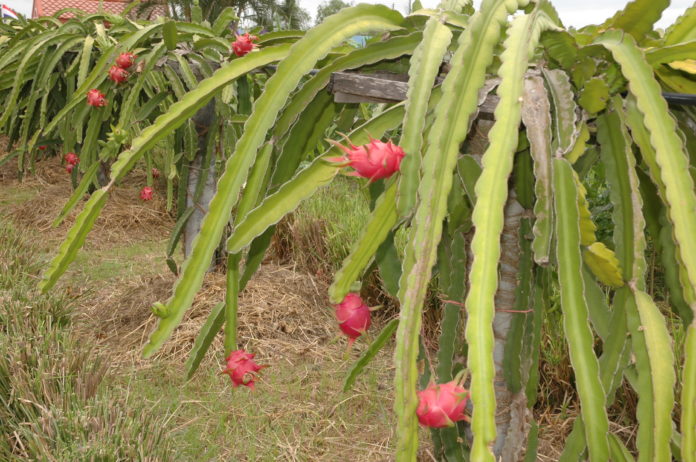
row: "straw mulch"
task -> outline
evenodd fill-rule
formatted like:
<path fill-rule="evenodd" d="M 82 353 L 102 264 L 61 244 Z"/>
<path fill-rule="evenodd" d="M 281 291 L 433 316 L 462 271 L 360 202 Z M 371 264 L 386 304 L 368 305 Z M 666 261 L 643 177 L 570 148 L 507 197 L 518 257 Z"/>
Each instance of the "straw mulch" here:
<path fill-rule="evenodd" d="M 85 202 L 79 203 L 68 215 L 61 225 L 53 229 L 52 223 L 59 215 L 72 193 L 70 178 L 57 156 L 37 162 L 35 174 L 29 174 L 20 182 L 17 177 L 16 166 L 13 162 L 0 167 L 0 182 L 7 191 L 15 191 L 20 190 L 24 193 L 34 195 L 29 200 L 10 206 L 8 212 L 13 221 L 34 231 L 40 233 L 41 240 L 52 248 L 63 239 Z M 139 191 L 146 183 L 145 174 L 136 172 L 111 191 L 108 200 L 86 242 L 91 246 L 101 246 L 116 243 L 120 245 L 147 238 L 167 236 L 174 223 L 174 218 L 165 209 L 165 198 L 158 194 L 151 202 L 143 203 L 139 198 Z M 12 204 L 12 197 L 2 197 L 9 193 L 0 191 L 0 201 L 4 199 Z"/>
<path fill-rule="evenodd" d="M 337 334 L 326 294 L 326 286 L 317 284 L 310 276 L 296 272 L 292 268 L 269 264 L 263 266 L 241 294 L 239 301 L 239 345 L 254 344 L 254 350 L 265 356 L 283 357 L 290 360 L 309 354 L 316 357 L 325 356 L 327 347 L 334 351 L 335 345 L 328 346 Z M 83 318 L 77 325 L 84 336 L 95 338 L 103 348 L 107 348 L 114 364 L 151 364 L 151 360 L 143 361 L 138 357 L 149 335 L 154 329 L 158 320 L 149 312 L 154 301 L 165 301 L 170 295 L 175 278 L 171 273 L 126 281 L 105 287 L 79 299 L 79 316 Z M 197 335 L 213 308 L 225 298 L 225 275 L 214 271 L 206 275 L 203 287 L 180 325 L 158 353 L 158 358 L 183 363 L 188 356 Z M 219 361 L 222 349 L 222 335 L 217 335 L 207 356 Z"/>

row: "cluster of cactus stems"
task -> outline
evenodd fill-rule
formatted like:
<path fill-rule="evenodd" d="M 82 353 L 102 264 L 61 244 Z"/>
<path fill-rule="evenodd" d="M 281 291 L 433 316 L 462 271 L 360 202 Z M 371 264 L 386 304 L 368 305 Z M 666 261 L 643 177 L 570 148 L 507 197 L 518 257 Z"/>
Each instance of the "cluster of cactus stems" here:
<path fill-rule="evenodd" d="M 477 12 L 468 0 L 445 0 L 437 9 L 419 9 L 406 17 L 381 5 L 360 5 L 343 10 L 305 33 L 286 31 L 233 37 L 226 24 L 235 17 L 230 10 L 213 24 L 164 22 L 134 25 L 120 18 L 95 15 L 60 24 L 47 18 L 0 26 L 0 130 L 18 147 L 1 161 L 17 158 L 20 172 L 30 168 L 48 145 L 79 153 L 80 183 L 56 223 L 92 192 L 45 274 L 40 288 L 50 290 L 72 262 L 115 186 L 137 165 L 146 164 L 149 188 L 159 168 L 167 184 L 167 205 L 179 215 L 168 250 L 168 262 L 179 275 L 170 300 L 152 305 L 159 322 L 144 348 L 144 357 L 152 356 L 180 324 L 221 244 L 227 253 L 227 291 L 202 328 L 185 367 L 190 378 L 224 325 L 226 372 L 234 384 L 252 387 L 261 367 L 237 343 L 238 296 L 262 262 L 278 221 L 347 168 L 370 186 L 374 206 L 362 234 L 336 274 L 328 293 L 342 331 L 353 343 L 370 325 L 369 309 L 354 292 L 371 268 L 378 267 L 385 288 L 399 303 L 399 315 L 374 336 L 348 373 L 344 389 L 348 390 L 375 354 L 394 337 L 396 460 L 415 461 L 418 453 L 418 422 L 430 427 L 436 458 L 451 461 L 535 460 L 538 430 L 531 413 L 537 394 L 542 323 L 557 292 L 580 409 L 560 460 L 634 460 L 624 441 L 611 432 L 607 410 L 623 383 L 638 393 L 636 449 L 638 460 L 696 460 L 696 195 L 693 178 L 696 161 L 693 107 L 669 108 L 660 91 L 696 92 L 694 73 L 696 7 L 691 7 L 663 33 L 652 29 L 669 1 L 634 0 L 601 25 L 566 31 L 548 0 L 484 0 Z M 332 73 L 347 70 L 398 70 L 408 68 L 407 100 L 371 111 L 364 105 L 336 103 L 326 89 Z M 646 289 L 646 235 L 660 258 L 671 307 L 687 328 L 683 346 L 675 343 L 667 321 Z M 603 173 L 612 207 L 613 239 L 599 240 L 586 195 L 586 177 L 597 165 Z M 184 264 L 179 269 L 171 259 L 183 230 L 200 199 L 209 174 L 218 182 Z M 429 292 L 442 299 L 438 351 L 431 356 L 422 337 L 422 312 Z M 126 86 L 102 86 L 117 54 L 136 49 L 143 65 Z M 480 104 L 495 91 L 498 100 L 492 123 L 478 118 Z M 395 248 L 394 234 L 403 227 L 409 237 L 403 257 Z M 359 33 L 372 36 L 364 48 L 348 48 L 343 43 Z M 98 91 L 91 98 L 104 107 L 93 117 L 83 99 L 89 88 Z M 207 106 L 213 113 L 203 128 L 194 122 Z M 198 185 L 185 187 L 194 168 Z M 350 140 L 348 147 L 337 142 L 342 132 Z M 399 134 L 398 143 L 379 141 Z M 676 404 L 677 376 L 682 397 Z M 443 60 L 450 70 L 440 76 Z"/>

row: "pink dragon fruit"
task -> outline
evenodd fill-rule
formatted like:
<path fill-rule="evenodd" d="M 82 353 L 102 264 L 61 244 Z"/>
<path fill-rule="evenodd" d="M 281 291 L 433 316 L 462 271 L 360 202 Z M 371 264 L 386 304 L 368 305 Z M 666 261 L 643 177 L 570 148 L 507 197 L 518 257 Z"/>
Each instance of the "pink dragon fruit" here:
<path fill-rule="evenodd" d="M 123 53 L 119 54 L 115 61 L 116 65 L 117 66 L 122 69 L 128 69 L 134 64 L 136 56 L 132 53 L 128 52 Z"/>
<path fill-rule="evenodd" d="M 386 143 L 376 139 L 370 138 L 370 142 L 363 146 L 356 146 L 349 142 L 350 148 L 344 146 L 339 143 L 329 140 L 346 153 L 343 157 L 329 159 L 330 161 L 339 162 L 354 169 L 349 175 L 367 178 L 372 182 L 380 179 L 389 177 L 394 173 L 400 169 L 401 160 L 406 155 L 402 148 L 394 144 L 390 140 Z"/>
<path fill-rule="evenodd" d="M 79 156 L 78 156 L 73 152 L 69 152 L 64 155 L 64 159 L 67 164 L 73 166 L 77 165 L 80 161 Z"/>
<path fill-rule="evenodd" d="M 65 168 L 68 174 L 72 173 L 72 172 L 75 167 L 75 165 L 73 164 L 67 164 Z"/>
<path fill-rule="evenodd" d="M 254 388 L 254 383 L 257 373 L 263 368 L 267 366 L 257 364 L 253 359 L 255 355 L 240 349 L 230 353 L 226 359 L 226 368 L 220 373 L 229 375 L 235 388 L 241 385 L 246 386 L 253 390 Z"/>
<path fill-rule="evenodd" d="M 47 148 L 47 146 L 45 145 L 42 145 L 38 146 L 38 149 L 41 151 L 45 151 Z"/>
<path fill-rule="evenodd" d="M 140 196 L 141 200 L 146 201 L 152 200 L 154 195 L 154 192 L 152 188 L 148 186 L 144 186 L 140 192 Z"/>
<path fill-rule="evenodd" d="M 420 424 L 427 427 L 436 428 L 441 428 L 451 426 L 456 422 L 462 420 L 469 420 L 464 413 L 469 394 L 470 393 L 454 380 L 443 384 L 431 384 L 424 390 L 418 392 L 419 403 L 416 413 Z"/>
<path fill-rule="evenodd" d="M 127 70 L 115 65 L 110 68 L 108 73 L 109 75 L 109 79 L 118 84 L 126 82 L 130 74 Z"/>
<path fill-rule="evenodd" d="M 258 37 L 246 33 L 242 35 L 236 35 L 236 39 L 231 45 L 232 49 L 236 56 L 241 57 L 252 51 L 252 50 L 258 47 L 258 45 L 251 42 L 258 39 Z"/>
<path fill-rule="evenodd" d="M 369 307 L 364 303 L 358 294 L 354 293 L 350 293 L 345 296 L 342 302 L 335 306 L 335 313 L 341 330 L 349 339 L 349 345 L 353 344 L 357 338 L 361 336 L 369 327 L 371 323 L 371 315 Z"/>
<path fill-rule="evenodd" d="M 106 106 L 108 102 L 105 98 L 105 94 L 101 93 L 98 89 L 92 89 L 87 92 L 87 103 L 92 106 L 97 107 L 102 107 Z"/>

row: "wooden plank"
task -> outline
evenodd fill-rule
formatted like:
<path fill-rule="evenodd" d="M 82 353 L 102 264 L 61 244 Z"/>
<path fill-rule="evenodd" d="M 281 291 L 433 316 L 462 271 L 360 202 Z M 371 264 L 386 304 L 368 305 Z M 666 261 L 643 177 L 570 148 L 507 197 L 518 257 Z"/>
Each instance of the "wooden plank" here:
<path fill-rule="evenodd" d="M 334 101 L 337 103 L 360 103 L 364 102 L 381 103 L 392 103 L 399 102 L 394 100 L 353 94 L 340 92 L 334 92 Z"/>
<path fill-rule="evenodd" d="M 381 74 L 377 76 L 343 72 L 337 72 L 332 74 L 328 89 L 334 96 L 335 103 L 358 103 L 363 102 L 386 103 L 396 103 L 406 99 L 408 84 L 402 80 L 407 79 L 407 75 L 393 74 L 394 75 Z M 499 100 L 498 96 L 489 93 L 479 108 L 480 117 L 484 119 L 492 119 L 494 110 Z M 439 85 L 443 79 L 439 77 L 435 84 Z"/>
<path fill-rule="evenodd" d="M 369 99 L 377 98 L 381 100 L 386 100 L 392 102 L 404 100 L 408 89 L 408 84 L 404 82 L 358 74 L 341 72 L 332 74 L 330 86 L 330 91 L 334 93 L 340 93 L 360 96 Z"/>

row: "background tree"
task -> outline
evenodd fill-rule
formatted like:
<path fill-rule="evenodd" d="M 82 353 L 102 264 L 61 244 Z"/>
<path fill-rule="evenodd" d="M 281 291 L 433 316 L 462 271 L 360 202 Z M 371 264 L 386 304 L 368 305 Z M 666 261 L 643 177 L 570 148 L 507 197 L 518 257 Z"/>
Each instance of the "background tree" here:
<path fill-rule="evenodd" d="M 317 11 L 316 24 L 320 23 L 327 17 L 336 13 L 342 9 L 348 7 L 352 6 L 352 3 L 341 0 L 328 0 L 323 2 L 318 6 Z"/>
<path fill-rule="evenodd" d="M 196 20 L 192 16 L 193 7 L 197 4 L 200 8 L 202 19 L 214 22 L 226 8 L 232 7 L 240 20 L 231 24 L 235 29 L 241 25 L 245 28 L 256 27 L 261 27 L 268 30 L 281 29 L 307 29 L 310 24 L 310 16 L 308 12 L 299 6 L 296 0 L 285 0 L 278 2 L 273 0 L 169 0 L 168 4 L 172 15 L 175 19 L 189 21 Z"/>
<path fill-rule="evenodd" d="M 311 19 L 310 15 L 305 9 L 301 8 L 296 0 L 283 0 L 283 2 L 278 5 L 276 11 L 276 16 L 277 22 L 274 24 L 275 28 L 284 29 L 294 29 L 305 30 L 309 28 Z"/>

